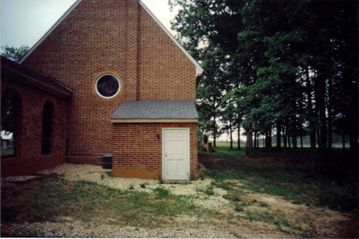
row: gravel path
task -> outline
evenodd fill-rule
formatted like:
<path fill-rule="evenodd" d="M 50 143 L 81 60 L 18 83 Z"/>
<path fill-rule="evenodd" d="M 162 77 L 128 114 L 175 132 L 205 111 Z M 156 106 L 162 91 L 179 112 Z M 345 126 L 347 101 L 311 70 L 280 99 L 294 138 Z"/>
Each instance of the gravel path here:
<path fill-rule="evenodd" d="M 91 224 L 78 221 L 72 222 L 41 222 L 17 224 L 12 224 L 8 232 L 12 235 L 21 237 L 22 236 L 49 237 L 113 237 L 117 238 L 122 237 L 134 237 L 138 238 L 149 237 L 166 237 L 175 238 L 182 237 L 187 238 L 200 237 L 211 238 L 215 237 L 226 238 L 234 238 L 235 236 L 227 232 L 218 231 L 218 228 L 211 226 L 207 226 L 199 228 L 177 227 L 179 226 L 160 228 L 148 228 L 127 226 L 123 227 L 114 225 L 104 224 Z"/>

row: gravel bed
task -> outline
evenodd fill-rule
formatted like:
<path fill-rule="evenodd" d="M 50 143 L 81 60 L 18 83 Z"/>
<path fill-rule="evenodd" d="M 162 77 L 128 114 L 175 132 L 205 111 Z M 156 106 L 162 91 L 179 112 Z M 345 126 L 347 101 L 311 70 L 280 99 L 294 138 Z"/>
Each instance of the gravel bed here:
<path fill-rule="evenodd" d="M 78 221 L 72 222 L 37 222 L 31 223 L 25 222 L 21 224 L 16 224 L 6 225 L 3 232 L 20 237 L 22 236 L 45 237 L 112 237 L 117 238 L 124 237 L 149 238 L 147 237 L 176 238 L 180 237 L 185 238 L 214 238 L 212 237 L 221 238 L 234 238 L 234 236 L 227 232 L 224 232 L 215 227 L 208 225 L 204 225 L 200 227 L 191 228 L 187 227 L 181 227 L 174 225 L 173 227 L 145 228 L 141 227 L 109 225 L 110 224 L 97 224 L 85 223 Z"/>
<path fill-rule="evenodd" d="M 130 189 L 134 189 L 140 191 L 152 192 L 154 188 L 160 187 L 164 188 L 168 190 L 172 193 L 176 195 L 195 195 L 199 192 L 205 191 L 208 186 L 212 183 L 211 179 L 198 180 L 192 181 L 187 184 L 160 184 L 160 180 L 154 180 L 131 178 L 111 177 L 111 170 L 104 169 L 100 166 L 83 164 L 84 165 L 76 164 L 70 164 L 66 163 L 50 169 L 40 171 L 39 173 L 46 174 L 52 173 L 56 173 L 64 176 L 68 180 L 76 181 L 83 180 L 93 182 L 113 188 L 124 190 Z"/>

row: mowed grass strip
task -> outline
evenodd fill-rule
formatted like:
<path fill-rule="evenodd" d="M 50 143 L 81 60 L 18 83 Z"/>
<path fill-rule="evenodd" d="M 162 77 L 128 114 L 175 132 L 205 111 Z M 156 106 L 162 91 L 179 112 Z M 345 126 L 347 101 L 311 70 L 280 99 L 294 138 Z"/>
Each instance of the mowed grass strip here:
<path fill-rule="evenodd" d="M 21 190 L 21 194 L 16 192 L 2 194 L 2 222 L 21 221 L 50 221 L 59 216 L 67 216 L 77 220 L 98 222 L 103 223 L 107 221 L 112 224 L 139 226 L 154 226 L 161 222 L 182 214 L 191 215 L 197 214 L 202 215 L 210 214 L 212 212 L 196 207 L 192 202 L 191 197 L 174 195 L 166 192 L 162 189 L 158 189 L 150 193 L 131 190 L 122 191 L 99 185 L 95 183 L 81 181 L 75 182 L 59 178 L 46 181 L 38 181 L 29 183 L 29 185 L 23 185 L 15 190 Z"/>

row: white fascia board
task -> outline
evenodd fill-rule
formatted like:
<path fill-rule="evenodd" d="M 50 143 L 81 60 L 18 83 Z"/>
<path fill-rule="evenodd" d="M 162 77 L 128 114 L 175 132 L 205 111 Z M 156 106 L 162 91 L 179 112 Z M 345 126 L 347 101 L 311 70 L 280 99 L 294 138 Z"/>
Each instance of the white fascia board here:
<path fill-rule="evenodd" d="M 198 119 L 116 119 L 112 118 L 111 121 L 113 123 L 197 123 L 198 121 Z"/>
<path fill-rule="evenodd" d="M 196 76 L 198 76 L 202 74 L 203 73 L 203 69 L 199 64 L 186 50 L 174 37 L 160 21 L 151 11 L 143 2 L 142 0 L 139 1 L 140 4 L 144 9 L 154 20 L 162 29 L 170 38 L 182 51 L 190 60 L 196 67 Z"/>
<path fill-rule="evenodd" d="M 82 0 L 77 0 L 54 24 L 39 40 L 35 43 L 27 53 L 23 56 L 19 62 L 19 64 L 22 64 L 32 53 L 52 32 L 60 25 L 63 21 L 78 5 L 81 1 Z"/>

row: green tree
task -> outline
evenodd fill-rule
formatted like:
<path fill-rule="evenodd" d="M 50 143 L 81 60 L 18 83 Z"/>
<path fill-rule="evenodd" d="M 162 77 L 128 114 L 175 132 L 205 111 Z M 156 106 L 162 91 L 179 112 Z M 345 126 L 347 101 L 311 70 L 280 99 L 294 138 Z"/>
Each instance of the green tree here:
<path fill-rule="evenodd" d="M 24 46 L 16 47 L 4 46 L 6 47 L 1 47 L 2 51 L 2 53 L 1 55 L 11 60 L 16 62 L 20 61 L 23 56 L 28 52 L 29 48 L 28 46 Z"/>
<path fill-rule="evenodd" d="M 298 147 L 297 138 L 309 134 L 312 149 L 318 144 L 323 151 L 332 146 L 332 136 L 334 131 L 349 135 L 351 148 L 357 148 L 357 110 L 358 72 L 358 27 L 356 19 L 357 2 L 353 0 L 317 0 L 297 1 L 275 0 L 205 0 L 201 1 L 179 0 L 171 0 L 172 4 L 176 4 L 182 7 L 173 24 L 173 28 L 179 32 L 179 37 L 183 39 L 194 53 L 199 52 L 201 48 L 215 48 L 220 53 L 217 58 L 213 55 L 214 59 L 222 61 L 208 66 L 223 70 L 224 74 L 218 75 L 216 90 L 207 85 L 201 95 L 211 94 L 220 87 L 219 91 L 233 98 L 236 102 L 234 111 L 239 115 L 238 120 L 244 127 L 247 137 L 247 151 L 251 152 L 253 133 L 256 138 L 258 133 L 266 135 L 266 146 L 271 147 L 270 140 L 273 128 L 276 128 L 278 148 L 283 138 L 284 147 Z M 203 55 L 197 53 L 198 59 L 203 60 Z M 223 108 L 219 113 L 226 112 Z M 210 72 L 215 70 L 206 69 Z"/>

